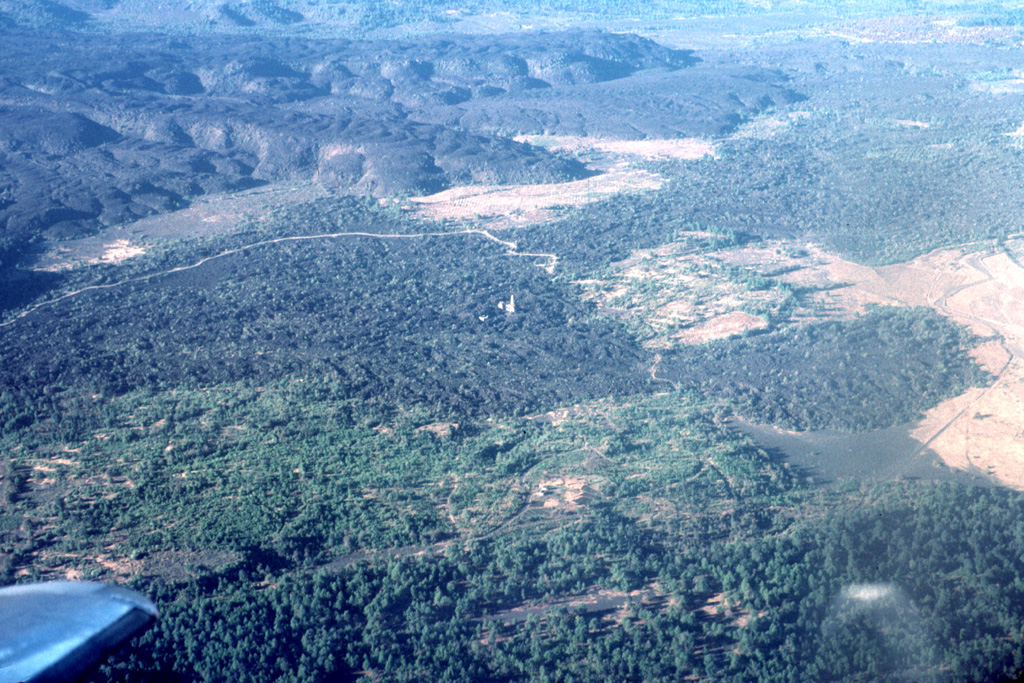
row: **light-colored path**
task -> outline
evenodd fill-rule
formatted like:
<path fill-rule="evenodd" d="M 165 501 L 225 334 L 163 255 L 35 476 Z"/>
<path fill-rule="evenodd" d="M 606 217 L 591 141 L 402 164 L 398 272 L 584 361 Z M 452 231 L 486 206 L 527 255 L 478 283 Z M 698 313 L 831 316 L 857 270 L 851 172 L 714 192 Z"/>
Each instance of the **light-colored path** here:
<path fill-rule="evenodd" d="M 0 328 L 8 326 L 38 310 L 88 292 L 113 289 L 130 284 L 148 281 L 176 273 L 198 268 L 212 261 L 263 246 L 287 242 L 331 239 L 347 237 L 362 237 L 380 239 L 419 239 L 429 237 L 442 237 L 468 235 L 478 235 L 505 247 L 509 256 L 531 257 L 546 260 L 545 269 L 552 274 L 559 258 L 555 254 L 518 252 L 516 242 L 500 239 L 486 230 L 468 229 L 459 231 L 414 233 L 408 234 L 383 234 L 364 232 L 343 232 L 285 237 L 266 240 L 227 250 L 204 258 L 194 263 L 140 276 L 109 284 L 92 285 L 68 292 L 60 296 L 31 306 L 10 319 L 0 324 Z"/>

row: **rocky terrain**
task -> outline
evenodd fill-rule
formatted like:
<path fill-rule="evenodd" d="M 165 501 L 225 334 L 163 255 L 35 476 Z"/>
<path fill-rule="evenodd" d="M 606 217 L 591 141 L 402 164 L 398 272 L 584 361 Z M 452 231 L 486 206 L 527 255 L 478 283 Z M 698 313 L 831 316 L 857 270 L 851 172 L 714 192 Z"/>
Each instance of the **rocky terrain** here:
<path fill-rule="evenodd" d="M 591 173 L 577 160 L 512 140 L 520 133 L 608 135 L 631 139 L 723 133 L 767 106 L 801 97 L 786 87 L 783 75 L 762 69 L 711 69 L 690 51 L 670 49 L 636 36 L 588 32 L 532 33 L 491 38 L 465 36 L 371 43 L 342 40 L 295 40 L 211 34 L 200 39 L 134 34 L 100 37 L 87 32 L 67 34 L 8 28 L 7 48 L 0 61 L 0 153 L 0 254 L 16 255 L 34 238 L 64 239 L 183 207 L 196 197 L 278 182 L 318 182 L 333 190 L 378 196 L 436 192 L 455 185 L 487 183 L 535 183 L 582 178 Z M 595 109 L 594 99 L 613 103 Z"/>

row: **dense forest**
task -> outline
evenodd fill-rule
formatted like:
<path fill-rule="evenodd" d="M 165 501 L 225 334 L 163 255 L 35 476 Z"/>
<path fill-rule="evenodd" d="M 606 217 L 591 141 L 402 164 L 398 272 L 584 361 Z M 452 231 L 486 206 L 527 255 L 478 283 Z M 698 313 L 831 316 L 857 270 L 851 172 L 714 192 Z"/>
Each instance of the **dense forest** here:
<path fill-rule="evenodd" d="M 341 396 L 392 405 L 437 404 L 454 414 L 532 411 L 545 404 L 643 389 L 646 354 L 612 323 L 597 318 L 527 258 L 510 256 L 505 248 L 476 234 L 398 240 L 358 237 L 265 245 L 211 261 L 200 267 L 107 290 L 94 290 L 40 309 L 2 330 L 4 386 L 30 393 L 52 385 L 114 395 L 140 387 L 163 388 L 187 382 L 193 386 L 285 375 L 334 377 Z"/>
<path fill-rule="evenodd" d="M 687 390 L 727 397 L 746 419 L 792 429 L 871 429 L 909 422 L 941 400 L 962 393 L 967 387 L 981 385 L 991 378 L 963 353 L 978 342 L 962 328 L 928 309 L 878 308 L 852 321 L 830 321 L 783 329 L 769 334 L 725 340 L 695 347 L 685 347 L 664 356 L 660 374 Z"/>
<path fill-rule="evenodd" d="M 616 515 L 596 510 L 589 521 L 530 540 L 497 539 L 449 549 L 442 555 L 359 564 L 340 574 L 322 571 L 280 579 L 265 576 L 266 587 L 256 593 L 240 587 L 232 572 L 155 591 L 165 613 L 158 629 L 140 638 L 134 650 L 103 670 L 104 679 L 137 680 L 148 672 L 197 681 L 213 675 L 246 676 L 265 671 L 269 681 L 385 675 L 388 680 L 502 681 L 507 680 L 676 680 L 690 675 L 724 681 L 880 680 L 998 680 L 1021 669 L 1020 535 L 1013 520 L 1023 512 L 1019 497 L 988 489 L 888 486 L 866 491 L 850 491 L 850 503 L 779 536 L 726 543 L 714 551 L 647 532 Z M 540 596 L 594 586 L 623 592 L 655 585 L 648 598 L 634 597 L 621 609 L 598 613 L 564 606 L 534 611 L 523 623 L 504 622 L 501 609 Z M 601 557 L 622 558 L 614 568 L 588 560 Z"/>
<path fill-rule="evenodd" d="M 1019 13 L 983 5 L 943 22 L 911 1 L 899 18 L 863 19 L 893 3 L 802 3 L 791 16 L 731 0 L 687 4 L 553 0 L 536 5 L 539 32 L 506 3 L 326 3 L 299 0 L 163 3 L 158 17 L 143 0 L 0 3 L 5 131 L 0 167 L 0 585 L 65 578 L 126 584 L 153 598 L 161 620 L 104 663 L 92 681 L 152 681 L 682 681 L 1000 681 L 1024 674 L 1024 497 L 983 476 L 956 478 L 902 428 L 945 400 L 995 382 L 970 356 L 982 339 L 932 308 L 875 308 L 849 315 L 821 306 L 820 291 L 844 285 L 808 266 L 820 252 L 865 264 L 900 262 L 935 249 L 983 241 L 997 251 L 1019 232 L 1022 101 L 1012 46 Z M 586 179 L 607 170 L 642 175 L 648 188 L 553 208 L 542 222 L 499 207 L 479 220 L 424 220 L 410 198 L 463 184 L 474 202 L 517 185 Z M 819 477 L 814 465 L 761 446 L 735 429 L 740 419 L 791 430 L 899 431 L 925 464 L 908 477 L 853 449 L 838 454 L 884 473 Z M 34 270 L 92 232 L 146 251 L 124 261 Z M 696 135 L 712 151 L 699 158 L 588 149 L 585 140 L 678 144 Z M 676 335 L 708 300 L 701 321 L 733 314 L 751 324 L 692 346 Z M 518 142 L 536 134 L 578 139 L 580 153 Z M 137 219 L 155 216 L 178 224 L 175 240 Z M 543 31 L 550 18 L 580 22 L 582 30 Z M 971 284 L 963 268 L 947 279 Z"/>
<path fill-rule="evenodd" d="M 54 388 L 116 396 L 130 391 L 245 381 L 253 385 L 281 376 L 328 378 L 337 399 L 357 399 L 383 406 L 427 406 L 441 417 L 530 412 L 543 406 L 652 389 L 648 371 L 655 356 L 612 319 L 604 318 L 563 279 L 552 279 L 528 257 L 515 256 L 507 247 L 477 233 L 387 239 L 357 236 L 266 243 L 161 276 L 161 272 L 268 234 L 265 229 L 154 255 L 139 263 L 122 286 L 94 289 L 40 308 L 0 330 L 0 348 L 9 361 L 0 370 L 10 401 L 23 396 L 11 419 L 26 420 Z M 878 311 L 854 321 L 813 324 L 751 339 L 730 340 L 668 353 L 661 364 L 663 378 L 736 400 L 741 413 L 754 420 L 798 428 L 868 428 L 909 421 L 918 413 L 986 378 L 964 354 L 974 342 L 957 327 L 924 311 Z M 582 240 L 570 257 L 598 268 L 630 247 L 659 239 L 670 241 L 687 226 L 657 223 L 646 232 L 641 221 L 608 220 L 590 231 L 605 253 L 591 254 Z M 408 221 L 389 219 L 402 229 L 389 233 L 388 212 L 355 205 L 349 214 L 330 203 L 330 212 L 298 235 L 325 229 L 409 235 Z M 743 236 L 714 234 L 699 247 L 710 251 L 742 242 Z M 556 230 L 560 240 L 570 240 L 573 232 Z M 558 248 L 564 241 L 530 247 Z M 380 226 L 371 221 L 377 213 L 385 215 Z"/>
<path fill-rule="evenodd" d="M 390 680 L 535 680 L 540 675 L 579 680 L 673 680 L 692 674 L 717 680 L 906 680 L 997 679 L 1019 669 L 1019 551 L 1020 496 L 996 489 L 916 482 L 815 489 L 721 424 L 722 407 L 674 392 L 625 407 L 607 399 L 566 415 L 567 421 L 523 420 L 438 427 L 425 412 L 390 422 L 356 402 L 333 401 L 327 383 L 289 382 L 256 388 L 144 391 L 112 401 L 84 398 L 55 420 L 6 431 L 3 448 L 14 455 L 14 472 L 5 472 L 4 569 L 8 576 L 24 565 L 38 579 L 75 568 L 96 579 L 130 567 L 134 586 L 155 597 L 163 612 L 160 624 L 98 674 L 104 680 L 201 680 L 224 675 L 252 680 L 314 680 L 375 675 Z M 862 584 L 885 587 L 863 607 L 848 595 Z M 567 476 L 585 480 L 580 499 L 568 495 Z"/>
<path fill-rule="evenodd" d="M 881 309 L 854 321 L 822 323 L 665 354 L 658 371 L 687 387 L 665 394 L 649 374 L 654 358 L 617 323 L 578 299 L 573 287 L 477 233 L 395 239 L 345 237 L 266 244 L 163 277 L 161 270 L 274 234 L 267 224 L 252 233 L 178 244 L 129 266 L 136 283 L 85 293 L 29 313 L 3 328 L 6 382 L 2 399 L 3 451 L 10 456 L 2 513 L 5 579 L 125 575 L 161 605 L 162 622 L 99 674 L 106 680 L 203 680 L 222 672 L 262 680 L 315 680 L 373 675 L 389 680 L 606 680 L 674 680 L 690 674 L 721 680 L 799 680 L 826 675 L 854 681 L 865 669 L 898 680 L 909 670 L 1004 674 L 1019 665 L 987 622 L 956 632 L 957 647 L 929 640 L 944 632 L 929 596 L 905 579 L 917 556 L 896 554 L 884 571 L 867 572 L 860 560 L 819 562 L 820 553 L 869 553 L 899 521 L 913 549 L 933 533 L 929 519 L 962 512 L 958 496 L 977 497 L 975 490 L 942 486 L 816 489 L 725 425 L 732 412 L 804 427 L 837 424 L 849 428 L 905 419 L 966 384 L 986 379 L 964 356 L 973 337 L 932 313 Z M 472 393 L 461 407 L 451 386 L 437 385 L 436 355 L 410 363 L 406 344 L 423 343 L 432 329 L 444 353 L 488 353 L 522 362 L 588 343 L 629 350 L 630 366 L 585 350 L 580 383 L 554 383 L 534 366 L 518 374 L 507 361 L 489 366 L 469 356 L 463 372 L 494 396 L 482 402 Z M 844 584 L 891 581 L 933 622 L 897 636 L 863 616 L 820 630 Z M 287 235 L 357 227 L 359 216 L 403 223 L 387 210 L 333 203 L 304 207 Z M 997 561 L 975 554 L 995 531 L 971 516 L 946 552 L 964 563 Z M 846 526 L 875 523 L 857 510 L 876 496 L 896 507 L 851 543 Z M 717 383 L 727 362 L 763 389 L 744 395 Z M 379 362 L 378 385 L 357 385 L 342 368 Z M 911 346 L 922 366 L 893 374 L 894 359 Z M 990 606 L 1007 625 L 1017 618 L 1012 601 Z M 813 367 L 831 374 L 846 393 L 814 379 Z M 569 407 L 523 418 L 508 414 L 561 404 Z M 866 644 L 856 656 L 843 646 L 853 637 Z M 496 306 L 516 294 L 515 313 Z M 984 494 L 994 510 L 1008 498 Z M 376 328 L 383 331 L 367 346 L 360 339 Z M 724 247 L 744 238 L 722 235 Z"/>

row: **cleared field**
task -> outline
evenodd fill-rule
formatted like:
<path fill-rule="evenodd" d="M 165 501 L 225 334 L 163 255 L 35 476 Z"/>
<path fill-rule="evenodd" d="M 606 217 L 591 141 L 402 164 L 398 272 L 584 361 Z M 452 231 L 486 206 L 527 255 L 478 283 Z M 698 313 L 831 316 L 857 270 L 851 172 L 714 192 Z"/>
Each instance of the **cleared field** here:
<path fill-rule="evenodd" d="M 1020 37 L 1013 26 L 962 26 L 955 19 L 908 15 L 879 18 L 869 18 L 838 22 L 823 28 L 826 34 L 855 42 L 872 43 L 876 42 L 904 44 L 936 43 L 962 45 L 981 45 L 995 43 L 1017 43 Z"/>
<path fill-rule="evenodd" d="M 454 220 L 487 219 L 486 225 L 490 228 L 510 227 L 549 220 L 556 216 L 555 208 L 580 206 L 622 192 L 637 192 L 659 188 L 665 180 L 653 173 L 624 166 L 593 177 L 570 182 L 532 185 L 461 186 L 428 196 L 410 198 L 408 207 L 415 215 L 432 220 Z"/>
<path fill-rule="evenodd" d="M 674 336 L 678 341 L 685 344 L 699 344 L 717 339 L 721 339 L 749 331 L 767 328 L 768 324 L 763 318 L 746 312 L 737 310 L 714 317 L 679 332 Z"/>
<path fill-rule="evenodd" d="M 768 327 L 770 318 L 794 303 L 791 290 L 776 287 L 775 273 L 784 272 L 806 272 L 820 263 L 809 251 L 778 242 L 708 251 L 703 241 L 715 239 L 711 233 L 692 232 L 681 236 L 682 241 L 654 249 L 638 250 L 629 258 L 615 264 L 601 277 L 576 282 L 584 289 L 584 298 L 596 301 L 608 312 L 635 322 L 650 347 L 665 348 L 682 344 L 698 344 Z M 824 275 L 817 277 L 819 285 L 829 284 Z M 797 309 L 798 314 L 806 317 L 810 312 Z"/>
<path fill-rule="evenodd" d="M 854 316 L 874 305 L 930 307 L 969 328 L 980 337 L 990 339 L 970 352 L 977 362 L 997 379 L 990 387 L 972 389 L 929 410 L 911 431 L 914 439 L 934 451 L 950 466 L 987 475 L 1008 486 L 1024 490 L 1024 309 L 1018 303 L 1024 299 L 1024 269 L 1016 255 L 1019 245 L 986 243 L 973 249 L 942 249 L 901 264 L 877 267 L 863 266 L 826 253 L 816 245 L 779 242 L 765 243 L 707 253 L 679 244 L 637 252 L 630 259 L 616 264 L 604 278 L 577 282 L 609 312 L 631 319 L 649 331 L 648 345 L 658 347 L 707 342 L 767 326 L 766 319 L 749 311 L 779 303 L 779 288 L 756 282 L 758 274 L 811 294 L 792 310 L 793 317 L 805 320 Z"/>
<path fill-rule="evenodd" d="M 984 473 L 1009 486 L 1024 490 L 1024 309 L 1019 305 L 1024 295 L 1024 270 L 1016 259 L 1014 244 L 1001 251 L 991 245 L 984 251 L 940 250 L 903 264 L 875 268 L 861 266 L 821 254 L 817 270 L 831 281 L 848 285 L 821 295 L 827 307 L 836 313 L 857 311 L 872 303 L 915 306 L 926 305 L 972 329 L 977 335 L 994 338 L 974 351 L 977 361 L 998 379 L 991 387 L 972 389 L 931 409 L 912 431 L 913 437 L 934 451 L 950 466 Z"/>
<path fill-rule="evenodd" d="M 93 236 L 57 242 L 39 256 L 33 266 L 35 270 L 57 271 L 99 263 L 118 263 L 146 252 L 148 246 L 161 241 L 233 233 L 243 228 L 250 222 L 265 219 L 272 210 L 312 201 L 327 194 L 323 188 L 314 184 L 298 185 L 280 185 L 267 186 L 233 194 L 214 195 L 197 199 L 193 205 L 177 211 L 151 216 L 126 225 L 106 229 Z"/>
<path fill-rule="evenodd" d="M 971 89 L 977 91 L 986 92 L 994 95 L 1017 94 L 1024 92 L 1024 79 L 1019 71 L 1015 71 L 1012 76 L 1009 76 L 995 80 L 978 80 L 971 83 Z"/>
<path fill-rule="evenodd" d="M 717 156 L 714 144 L 706 140 L 699 138 L 626 140 L 576 136 L 532 135 L 525 135 L 514 138 L 519 142 L 523 142 L 553 150 L 577 153 L 592 153 L 597 152 L 620 156 L 629 156 L 650 159 L 665 158 L 689 160 L 699 159 L 705 156 Z"/>
<path fill-rule="evenodd" d="M 495 229 L 546 221 L 557 217 L 557 209 L 584 205 L 623 192 L 641 192 L 660 188 L 666 180 L 660 176 L 637 166 L 644 161 L 655 159 L 695 160 L 707 156 L 716 156 L 715 146 L 711 142 L 698 138 L 633 140 L 575 136 L 530 135 L 514 138 L 519 141 L 550 150 L 570 153 L 585 157 L 588 167 L 600 173 L 592 177 L 568 182 L 527 185 L 459 186 L 432 195 L 411 198 L 406 206 L 416 215 L 430 220 L 457 220 L 484 219 L 488 228 Z"/>

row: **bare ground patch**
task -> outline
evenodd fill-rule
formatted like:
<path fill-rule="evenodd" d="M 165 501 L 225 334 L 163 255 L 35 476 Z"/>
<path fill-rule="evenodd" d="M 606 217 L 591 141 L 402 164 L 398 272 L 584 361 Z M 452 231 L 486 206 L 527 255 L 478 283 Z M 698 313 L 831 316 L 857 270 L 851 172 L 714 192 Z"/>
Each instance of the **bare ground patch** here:
<path fill-rule="evenodd" d="M 936 43 L 963 45 L 982 45 L 992 43 L 1002 43 L 1019 44 L 1020 38 L 1016 28 L 1011 26 L 960 26 L 956 19 L 938 19 L 924 15 L 908 15 L 858 19 L 839 22 L 823 29 L 826 34 L 856 42 L 876 42 L 909 44 Z"/>
<path fill-rule="evenodd" d="M 600 171 L 599 175 L 575 181 L 532 185 L 467 186 L 453 188 L 433 195 L 411 198 L 405 207 L 415 215 L 432 220 L 456 220 L 485 219 L 485 227 L 496 229 L 552 220 L 557 217 L 559 209 L 579 206 L 623 192 L 635 193 L 659 188 L 666 180 L 660 176 L 637 167 L 637 163 L 652 159 L 668 159 L 693 160 L 716 155 L 715 147 L 711 142 L 697 138 L 642 140 L 627 140 L 573 136 L 530 135 L 517 137 L 517 141 L 584 156 L 590 168 Z"/>
<path fill-rule="evenodd" d="M 565 476 L 540 481 L 535 488 L 530 498 L 532 502 L 540 503 L 544 508 L 553 508 L 569 512 L 577 510 L 581 504 L 584 504 L 595 491 L 590 478 Z"/>
<path fill-rule="evenodd" d="M 741 124 L 733 134 L 731 138 L 742 139 L 746 138 L 764 140 L 769 139 L 791 126 L 794 121 L 811 116 L 812 112 L 806 111 L 794 111 L 778 114 L 763 114 Z"/>
<path fill-rule="evenodd" d="M 419 427 L 416 431 L 423 431 L 428 432 L 437 438 L 444 438 L 448 437 L 459 428 L 459 423 L 453 422 L 436 422 Z"/>
<path fill-rule="evenodd" d="M 1024 141 L 1024 121 L 1015 130 L 1005 134 L 1005 135 L 1009 137 L 1014 138 L 1016 143 L 1020 144 L 1023 139 Z"/>
<path fill-rule="evenodd" d="M 626 140 L 577 136 L 525 135 L 514 138 L 519 141 L 553 150 L 577 153 L 592 153 L 596 152 L 618 156 L 635 157 L 646 159 L 666 158 L 688 160 L 700 159 L 705 156 L 717 156 L 714 144 L 709 141 L 697 138 Z"/>
<path fill-rule="evenodd" d="M 928 413 L 911 435 L 925 443 L 950 466 L 975 471 L 992 477 L 1004 484 L 1020 489 L 1024 488 L 1024 360 L 1015 359 L 996 385 L 988 389 L 973 389 L 961 396 L 945 402 Z"/>
<path fill-rule="evenodd" d="M 933 451 L 949 466 L 983 473 L 1008 486 L 1024 490 L 1024 310 L 1024 272 L 1014 243 L 1005 252 L 992 244 L 978 251 L 938 250 L 905 263 L 881 267 L 859 266 L 822 253 L 819 269 L 827 279 L 847 286 L 824 293 L 821 300 L 836 314 L 852 314 L 872 303 L 929 307 L 970 328 L 978 335 L 998 337 L 972 350 L 972 356 L 998 380 L 989 388 L 974 388 L 931 409 L 912 430 L 912 436 Z"/>
<path fill-rule="evenodd" d="M 100 263 L 118 263 L 144 253 L 148 246 L 158 241 L 233 233 L 250 222 L 265 219 L 273 208 L 305 203 L 324 195 L 325 191 L 314 183 L 300 186 L 274 185 L 232 194 L 214 195 L 197 199 L 192 206 L 176 211 L 147 217 L 129 224 L 105 229 L 92 236 L 56 243 L 39 256 L 33 268 L 45 271 L 56 271 Z"/>
<path fill-rule="evenodd" d="M 913 128 L 922 129 L 931 128 L 931 122 L 909 119 L 895 119 L 893 123 L 905 128 Z"/>
<path fill-rule="evenodd" d="M 532 185 L 504 185 L 456 187 L 433 195 L 411 198 L 406 206 L 415 215 L 431 220 L 453 220 L 490 219 L 486 226 L 492 228 L 510 227 L 549 220 L 557 217 L 557 207 L 575 207 L 609 197 L 620 192 L 638 192 L 660 188 L 664 181 L 660 176 L 646 171 L 624 167 L 588 178 L 569 182 Z"/>
<path fill-rule="evenodd" d="M 144 254 L 147 248 L 146 246 L 132 244 L 126 239 L 121 239 L 113 242 L 106 246 L 105 250 L 98 260 L 99 263 L 117 264 L 127 259 Z"/>
<path fill-rule="evenodd" d="M 879 267 L 866 266 L 854 263 L 824 252 L 818 246 L 810 245 L 806 247 L 809 257 L 802 262 L 800 268 L 781 275 L 781 279 L 796 286 L 823 288 L 817 298 L 833 316 L 847 316 L 862 313 L 871 305 L 935 306 L 941 299 L 960 287 L 968 286 L 986 277 L 965 261 L 963 253 L 958 250 L 939 250 L 905 263 Z"/>
<path fill-rule="evenodd" d="M 991 374 L 996 376 L 1006 368 L 1013 356 L 1000 340 L 991 340 L 971 350 L 969 355 L 982 367 Z"/>
<path fill-rule="evenodd" d="M 733 311 L 723 315 L 709 319 L 699 324 L 681 331 L 674 335 L 674 339 L 685 344 L 699 344 L 714 340 L 721 339 L 754 330 L 767 328 L 768 324 L 763 318 L 741 311 Z"/>
<path fill-rule="evenodd" d="M 648 346 L 709 342 L 764 325 L 764 319 L 749 312 L 752 307 L 772 303 L 767 293 L 738 285 L 735 268 L 771 277 L 797 288 L 819 289 L 807 308 L 796 309 L 802 319 L 849 317 L 862 313 L 871 305 L 928 306 L 990 340 L 970 352 L 977 362 L 999 380 L 992 386 L 970 390 L 931 409 L 913 430 L 913 437 L 932 450 L 949 466 L 983 473 L 1008 486 L 1024 490 L 1024 306 L 1024 241 L 1003 246 L 991 243 L 968 249 L 941 249 L 904 263 L 878 267 L 859 265 L 828 254 L 815 245 L 770 243 L 706 253 L 678 244 L 634 253 L 630 259 L 614 265 L 606 277 L 577 282 L 584 290 L 584 296 L 597 301 L 605 310 L 649 328 Z"/>
<path fill-rule="evenodd" d="M 776 313 L 789 299 L 791 292 L 774 286 L 775 281 L 784 282 L 791 274 L 820 266 L 820 259 L 806 249 L 780 243 L 773 243 L 708 252 L 699 248 L 700 237 L 696 232 L 683 241 L 653 249 L 636 251 L 627 259 L 613 265 L 604 277 L 576 281 L 584 290 L 584 298 L 596 301 L 607 312 L 628 319 L 636 325 L 648 346 L 659 348 L 706 342 L 769 326 L 766 317 Z M 829 283 L 827 274 L 822 273 L 805 277 L 805 285 L 816 279 L 821 286 Z"/>
<path fill-rule="evenodd" d="M 118 264 L 130 258 L 144 254 L 150 246 L 142 244 L 134 244 L 128 239 L 124 238 L 106 242 L 101 240 L 97 236 L 64 243 L 51 249 L 38 262 L 35 270 L 55 272 L 81 266 L 103 264 Z"/>
<path fill-rule="evenodd" d="M 972 90 L 988 93 L 994 95 L 1019 94 L 1024 92 L 1024 79 L 1018 76 L 995 80 L 989 80 L 973 81 L 970 86 Z"/>

